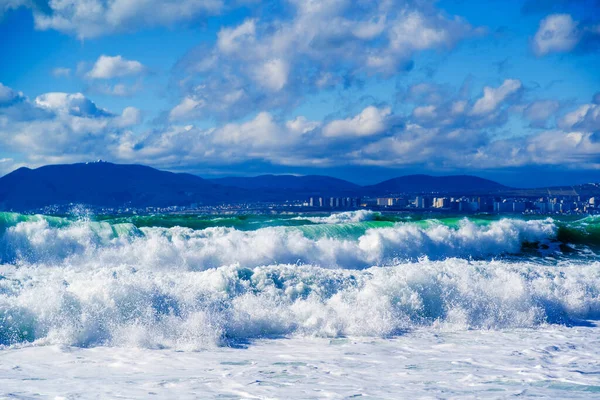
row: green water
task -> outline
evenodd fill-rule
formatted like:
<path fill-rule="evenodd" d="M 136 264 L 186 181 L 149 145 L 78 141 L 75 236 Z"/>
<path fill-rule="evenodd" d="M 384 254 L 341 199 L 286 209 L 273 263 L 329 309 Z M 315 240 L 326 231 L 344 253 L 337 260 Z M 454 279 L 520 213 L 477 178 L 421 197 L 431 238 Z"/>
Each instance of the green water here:
<path fill-rule="evenodd" d="M 486 215 L 463 216 L 459 215 L 437 215 L 433 219 L 431 214 L 388 213 L 364 212 L 356 218 L 356 213 L 326 214 L 309 213 L 294 215 L 201 215 L 191 214 L 123 215 L 71 215 L 63 216 L 29 215 L 7 212 L 0 212 L 0 231 L 23 222 L 34 222 L 46 224 L 52 228 L 59 228 L 84 221 L 92 225 L 94 230 L 103 231 L 114 236 L 141 234 L 140 228 L 160 227 L 165 228 L 181 227 L 196 230 L 219 227 L 234 228 L 241 231 L 250 231 L 270 227 L 288 227 L 299 230 L 307 237 L 314 239 L 322 237 L 356 239 L 370 229 L 393 227 L 398 224 L 410 224 L 426 230 L 438 224 L 457 229 L 466 219 L 477 226 L 485 226 L 502 219 L 540 220 L 550 218 L 557 227 L 557 240 L 564 243 L 581 244 L 600 247 L 600 216 L 558 216 Z M 350 218 L 337 218 L 349 214 Z"/>

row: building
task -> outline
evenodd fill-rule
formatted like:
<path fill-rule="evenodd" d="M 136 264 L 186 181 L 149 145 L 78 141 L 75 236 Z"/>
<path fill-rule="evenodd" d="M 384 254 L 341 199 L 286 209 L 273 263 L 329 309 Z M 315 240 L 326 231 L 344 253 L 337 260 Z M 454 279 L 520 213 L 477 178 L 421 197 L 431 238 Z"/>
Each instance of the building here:
<path fill-rule="evenodd" d="M 415 207 L 421 209 L 430 208 L 432 203 L 430 198 L 422 196 L 417 196 L 415 200 Z"/>
<path fill-rule="evenodd" d="M 449 208 L 450 206 L 450 201 L 448 198 L 444 197 L 442 198 L 434 198 L 433 203 L 433 207 L 436 208 Z"/>
<path fill-rule="evenodd" d="M 395 198 L 389 198 L 385 197 L 387 198 L 377 198 L 377 205 L 380 206 L 388 207 L 397 205 L 399 199 Z"/>

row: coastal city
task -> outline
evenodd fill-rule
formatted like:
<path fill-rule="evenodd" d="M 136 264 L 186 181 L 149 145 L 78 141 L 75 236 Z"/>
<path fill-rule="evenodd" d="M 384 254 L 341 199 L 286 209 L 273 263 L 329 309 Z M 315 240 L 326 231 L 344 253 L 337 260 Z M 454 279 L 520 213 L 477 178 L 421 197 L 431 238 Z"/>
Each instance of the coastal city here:
<path fill-rule="evenodd" d="M 301 205 L 305 207 L 327 210 L 336 209 L 355 209 L 362 208 L 383 209 L 391 211 L 423 211 L 427 210 L 466 213 L 510 213 L 517 214 L 521 213 L 534 214 L 594 214 L 598 211 L 597 204 L 600 200 L 595 197 L 584 197 L 577 195 L 533 198 L 518 198 L 491 196 L 479 196 L 439 197 L 419 195 L 417 196 L 364 198 L 344 197 L 312 197 Z"/>
<path fill-rule="evenodd" d="M 137 207 L 125 206 L 117 208 L 88 206 L 77 204 L 50 206 L 28 212 L 30 213 L 53 214 L 93 214 L 97 215 L 116 214 L 269 214 L 339 212 L 364 209 L 396 213 L 420 213 L 424 212 L 466 215 L 473 214 L 511 214 L 540 215 L 591 215 L 600 214 L 600 196 L 582 196 L 578 195 L 537 197 L 539 198 L 490 196 L 451 196 L 406 195 L 393 197 L 332 197 L 314 196 L 304 200 L 288 200 L 280 202 L 245 202 L 215 205 L 204 205 L 196 203 L 163 207 Z"/>

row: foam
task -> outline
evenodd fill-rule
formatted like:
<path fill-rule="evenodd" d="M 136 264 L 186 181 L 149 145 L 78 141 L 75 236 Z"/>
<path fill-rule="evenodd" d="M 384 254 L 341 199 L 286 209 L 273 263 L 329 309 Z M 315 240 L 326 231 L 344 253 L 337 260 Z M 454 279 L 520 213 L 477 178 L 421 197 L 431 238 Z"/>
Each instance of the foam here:
<path fill-rule="evenodd" d="M 198 349 L 256 337 L 299 336 L 338 337 L 348 335 L 385 337 L 418 328 L 445 330 L 535 327 L 545 323 L 574 324 L 581 320 L 600 317 L 600 263 L 569 263 L 545 267 L 522 256 L 502 259 L 502 255 L 519 254 L 524 243 L 554 240 L 557 229 L 554 221 L 504 219 L 480 225 L 464 219 L 455 227 L 432 221 L 418 224 L 400 223 L 381 228 L 369 228 L 371 222 L 325 224 L 322 234 L 309 238 L 300 227 L 267 227 L 248 232 L 219 226 L 196 231 L 188 228 L 138 228 L 129 224 L 16 216 L 5 217 L 0 239 L 0 345 L 64 344 L 84 347 L 102 345 L 132 347 Z M 359 237 L 329 235 L 334 231 L 347 232 L 348 226 L 367 226 Z"/>
<path fill-rule="evenodd" d="M 344 223 L 353 223 L 373 220 L 382 214 L 368 210 L 358 210 L 356 211 L 351 211 L 338 213 L 334 213 L 328 216 L 324 217 L 297 217 L 300 219 L 308 220 L 315 223 L 337 224 Z"/>
<path fill-rule="evenodd" d="M 0 345 L 16 345 L 31 342 L 39 344 L 62 344 L 86 347 L 104 345 L 129 347 L 197 349 L 260 337 L 299 336 L 339 337 L 347 335 L 385 337 L 420 328 L 444 330 L 529 328 L 548 323 L 575 324 L 582 320 L 600 318 L 600 264 L 544 267 L 529 263 L 449 259 L 442 261 L 424 260 L 387 267 L 375 267 L 360 271 L 338 269 L 332 270 L 312 266 L 276 265 L 248 268 L 235 265 L 200 271 L 173 271 L 100 264 L 84 269 L 61 266 L 1 266 L 0 273 L 5 278 L 0 281 Z"/>
<path fill-rule="evenodd" d="M 137 228 L 131 224 L 111 224 L 104 222 L 80 221 L 54 226 L 45 218 L 19 222 L 7 228 L 0 238 L 0 262 L 46 264 L 50 262 L 85 266 L 92 261 L 107 264 L 123 263 L 135 266 L 199 270 L 237 263 L 245 268 L 273 264 L 309 264 L 329 268 L 366 268 L 376 265 L 390 265 L 399 260 L 415 260 L 426 255 L 429 259 L 444 259 L 449 257 L 484 258 L 519 253 L 523 243 L 548 241 L 555 238 L 557 229 L 552 220 L 527 221 L 512 219 L 504 219 L 485 225 L 478 225 L 464 218 L 456 228 L 432 221 L 421 227 L 413 223 L 399 223 L 383 228 L 370 228 L 367 221 L 357 238 L 348 236 L 348 227 L 354 224 L 325 225 L 321 233 L 315 236 L 305 235 L 300 227 L 271 227 L 248 231 L 241 231 L 234 228 L 216 227 L 199 230 L 178 227 L 170 228 Z"/>

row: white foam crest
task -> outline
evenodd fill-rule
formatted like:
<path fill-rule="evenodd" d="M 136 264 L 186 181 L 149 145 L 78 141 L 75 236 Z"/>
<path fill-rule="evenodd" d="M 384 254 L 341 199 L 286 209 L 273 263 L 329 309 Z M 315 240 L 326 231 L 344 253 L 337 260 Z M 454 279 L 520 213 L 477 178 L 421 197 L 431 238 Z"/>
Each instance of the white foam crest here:
<path fill-rule="evenodd" d="M 375 265 L 387 265 L 397 260 L 416 260 L 423 255 L 435 260 L 449 257 L 482 258 L 520 252 L 522 242 L 539 242 L 555 237 L 556 227 L 551 220 L 533 221 L 505 219 L 480 227 L 465 218 L 457 229 L 434 223 L 425 228 L 409 223 L 400 223 L 388 228 L 369 229 L 359 238 L 340 239 L 325 237 L 314 239 L 304 236 L 300 228 L 272 227 L 249 231 L 240 231 L 233 228 L 216 227 L 197 231 L 187 228 L 142 228 L 138 230 L 132 226 L 119 226 L 93 222 L 79 222 L 58 228 L 52 227 L 44 220 L 20 223 L 6 230 L 0 241 L 0 261 L 41 264 L 56 263 L 85 267 L 98 262 L 107 265 L 127 264 L 134 267 L 200 270 L 238 263 L 245 268 L 273 264 L 309 264 L 332 268 L 365 268 Z"/>
<path fill-rule="evenodd" d="M 352 223 L 356 223 L 366 221 L 371 221 L 376 217 L 380 215 L 380 213 L 369 210 L 357 210 L 355 211 L 350 211 L 338 213 L 334 213 L 329 216 L 325 217 L 297 217 L 297 219 L 308 220 L 315 223 L 333 224 Z"/>
<path fill-rule="evenodd" d="M 6 278 L 0 281 L 0 345 L 10 345 L 28 343 L 86 346 L 107 345 L 130 347 L 197 349 L 260 337 L 299 335 L 334 337 L 347 335 L 360 336 L 387 336 L 418 328 L 447 330 L 529 328 L 548 323 L 579 323 L 581 319 L 600 318 L 600 264 L 543 267 L 535 264 L 449 259 L 400 264 L 390 267 L 375 267 L 360 271 L 332 270 L 309 266 L 281 265 L 246 268 L 236 265 L 201 271 L 172 271 L 101 265 L 83 270 L 73 267 L 30 267 L 0 266 L 0 274 Z"/>

